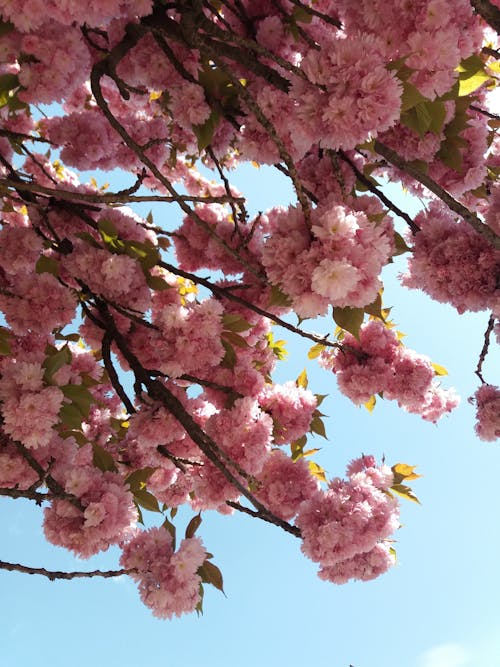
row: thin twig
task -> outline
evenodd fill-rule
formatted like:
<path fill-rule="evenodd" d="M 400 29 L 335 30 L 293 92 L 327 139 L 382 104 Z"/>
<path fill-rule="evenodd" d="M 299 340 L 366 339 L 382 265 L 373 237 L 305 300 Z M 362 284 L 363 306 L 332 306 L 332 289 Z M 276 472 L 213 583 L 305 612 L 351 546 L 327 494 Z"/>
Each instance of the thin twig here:
<path fill-rule="evenodd" d="M 9 562 L 0 561 L 0 568 L 9 571 L 13 571 L 33 575 L 40 575 L 46 577 L 51 581 L 58 580 L 69 580 L 77 578 L 90 578 L 94 577 L 111 578 L 129 574 L 136 571 L 135 569 L 126 569 L 102 571 L 98 570 L 83 572 L 76 571 L 70 572 L 48 570 L 44 568 L 37 568 Z"/>
<path fill-rule="evenodd" d="M 484 385 L 485 383 L 482 373 L 482 367 L 488 353 L 489 345 L 490 341 L 490 337 L 494 327 L 495 321 L 495 317 L 491 313 L 486 330 L 484 334 L 484 341 L 482 349 L 480 353 L 478 363 L 476 368 L 475 373 L 479 378 Z"/>

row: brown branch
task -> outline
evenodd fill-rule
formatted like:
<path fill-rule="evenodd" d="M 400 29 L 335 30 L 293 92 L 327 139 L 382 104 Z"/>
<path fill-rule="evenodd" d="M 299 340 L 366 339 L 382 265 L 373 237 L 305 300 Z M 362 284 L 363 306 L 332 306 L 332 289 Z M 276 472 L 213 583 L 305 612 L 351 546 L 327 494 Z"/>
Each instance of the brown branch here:
<path fill-rule="evenodd" d="M 403 160 L 394 150 L 375 140 L 374 148 L 375 152 L 384 157 L 386 161 L 407 174 L 426 187 L 432 192 L 451 210 L 456 213 L 461 217 L 489 242 L 494 247 L 500 250 L 500 237 L 494 233 L 492 229 L 481 221 L 478 217 L 462 204 L 430 177 L 419 169 L 414 165 Z"/>
<path fill-rule="evenodd" d="M 95 297 L 96 302 L 103 324 L 112 336 L 118 348 L 136 377 L 136 384 L 145 387 L 148 394 L 151 399 L 160 403 L 172 414 L 211 463 L 220 471 L 227 481 L 245 497 L 256 509 L 260 513 L 260 517 L 288 531 L 289 524 L 275 515 L 268 509 L 251 493 L 246 485 L 227 468 L 227 463 L 240 471 L 240 466 L 233 461 L 201 427 L 187 410 L 179 399 L 161 381 L 151 377 L 151 372 L 144 368 L 142 364 L 129 347 L 125 339 L 116 327 L 112 316 L 104 302 Z M 242 471 L 247 479 L 251 477 Z"/>
<path fill-rule="evenodd" d="M 420 230 L 419 226 L 415 223 L 409 215 L 403 211 L 395 204 L 380 190 L 374 185 L 372 181 L 368 178 L 359 170 L 354 162 L 348 157 L 344 151 L 340 150 L 338 153 L 342 160 L 347 163 L 360 182 L 381 201 L 384 205 L 407 223 L 413 234 L 415 234 Z"/>
<path fill-rule="evenodd" d="M 479 378 L 484 385 L 485 381 L 482 374 L 482 367 L 488 353 L 489 345 L 490 341 L 490 337 L 494 327 L 495 322 L 495 318 L 492 313 L 489 319 L 488 324 L 486 330 L 484 334 L 484 341 L 482 349 L 479 358 L 475 373 Z"/>
<path fill-rule="evenodd" d="M 500 34 L 500 9 L 487 0 L 470 0 L 471 4 L 474 9 L 496 32 Z"/>
<path fill-rule="evenodd" d="M 0 568 L 9 571 L 13 571 L 33 575 L 39 575 L 44 576 L 51 581 L 58 580 L 69 580 L 77 578 L 90 578 L 94 577 L 111 578 L 129 574 L 136 571 L 135 569 L 124 570 L 126 569 L 104 571 L 98 570 L 83 572 L 73 571 L 75 572 L 53 571 L 42 568 L 37 568 L 14 563 L 5 562 L 0 560 Z"/>
<path fill-rule="evenodd" d="M 175 196 L 147 195 L 128 195 L 125 191 L 104 193 L 84 193 L 56 188 L 50 188 L 34 183 L 27 183 L 15 181 L 8 179 L 0 179 L 0 195 L 10 195 L 9 188 L 22 192 L 29 192 L 76 203 L 80 201 L 103 205 L 117 203 L 159 202 L 176 203 L 180 201 L 198 203 L 227 203 L 231 201 L 242 205 L 245 201 L 244 197 L 213 196 L 193 196 L 176 194 Z"/>
<path fill-rule="evenodd" d="M 37 492 L 30 489 L 25 490 L 14 488 L 15 489 L 5 488 L 0 488 L 0 496 L 9 497 L 13 499 L 26 499 L 35 501 L 37 505 L 41 505 L 43 501 L 48 501 L 54 499 L 55 495 L 51 494 Z"/>
<path fill-rule="evenodd" d="M 176 275 L 190 280 L 207 288 L 217 297 L 235 302 L 270 320 L 276 324 L 300 336 L 311 340 L 315 343 L 319 343 L 327 347 L 342 348 L 341 344 L 328 341 L 326 337 L 304 331 L 273 314 L 232 293 L 227 287 L 219 287 L 208 280 L 178 268 L 168 263 L 161 261 L 158 265 Z M 238 289 L 238 285 L 233 286 Z"/>
<path fill-rule="evenodd" d="M 237 502 L 233 501 L 226 501 L 227 505 L 238 511 L 259 519 L 266 521 L 270 520 L 266 517 L 261 515 L 260 511 L 256 511 L 244 506 Z M 299 528 L 288 523 L 287 522 L 287 527 L 282 527 L 285 531 L 299 538 L 303 537 Z"/>

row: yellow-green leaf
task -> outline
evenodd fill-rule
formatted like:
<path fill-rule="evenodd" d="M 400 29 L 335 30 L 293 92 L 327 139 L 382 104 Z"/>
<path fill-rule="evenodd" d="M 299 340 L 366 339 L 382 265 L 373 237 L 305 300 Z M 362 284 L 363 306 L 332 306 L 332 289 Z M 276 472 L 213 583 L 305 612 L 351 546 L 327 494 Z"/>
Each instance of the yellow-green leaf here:
<path fill-rule="evenodd" d="M 209 561 L 205 560 L 198 570 L 198 573 L 201 578 L 203 583 L 207 583 L 213 585 L 214 587 L 224 593 L 223 586 L 223 579 L 222 574 L 219 568 Z"/>
<path fill-rule="evenodd" d="M 440 376 L 444 376 L 448 375 L 448 372 L 446 368 L 441 365 L 435 363 L 431 363 L 433 369 L 435 373 L 435 375 Z"/>
<path fill-rule="evenodd" d="M 35 266 L 35 270 L 37 274 L 48 273 L 54 276 L 58 276 L 59 272 L 59 263 L 54 259 L 45 255 L 41 255 L 37 261 Z"/>
<path fill-rule="evenodd" d="M 326 483 L 327 481 L 325 470 L 323 468 L 313 461 L 309 461 L 308 464 L 310 473 L 315 477 L 321 481 Z"/>
<path fill-rule="evenodd" d="M 364 407 L 371 413 L 372 413 L 376 404 L 376 396 L 374 395 L 370 397 L 370 398 L 365 404 L 364 402 Z"/>
<path fill-rule="evenodd" d="M 306 389 L 308 385 L 308 381 L 306 369 L 304 369 L 299 375 L 297 379 L 296 380 L 296 385 L 305 389 Z"/>
<path fill-rule="evenodd" d="M 308 358 L 312 360 L 320 356 L 321 352 L 325 349 L 326 349 L 326 346 L 320 343 L 317 343 L 311 347 L 308 353 Z"/>

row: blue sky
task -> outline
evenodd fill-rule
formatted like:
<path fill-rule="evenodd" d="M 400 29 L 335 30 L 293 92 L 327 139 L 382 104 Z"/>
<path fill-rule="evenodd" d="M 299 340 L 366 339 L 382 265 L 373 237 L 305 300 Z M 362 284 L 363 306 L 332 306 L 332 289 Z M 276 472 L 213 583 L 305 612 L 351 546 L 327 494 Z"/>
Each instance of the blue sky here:
<path fill-rule="evenodd" d="M 489 314 L 483 313 L 458 316 L 452 308 L 431 302 L 425 295 L 398 287 L 396 276 L 406 265 L 403 257 L 385 271 L 385 305 L 394 306 L 393 317 L 407 336 L 404 343 L 449 369 L 444 386 L 454 385 L 463 399 L 458 409 L 436 427 L 401 411 L 395 404 L 380 400 L 372 414 L 355 407 L 337 391 L 334 377 L 306 359 L 308 344 L 277 331 L 276 336 L 288 338 L 290 356 L 275 375 L 278 380 L 294 379 L 307 366 L 311 390 L 329 395 L 321 407 L 327 414 L 328 442 L 318 439 L 316 446 L 323 447 L 317 459 L 331 476 L 342 475 L 348 461 L 362 453 L 385 454 L 389 466 L 399 461 L 416 465 L 423 477 L 412 484 L 423 505 L 403 502 L 401 517 L 403 525 L 397 535 L 398 564 L 391 572 L 373 582 L 337 586 L 318 580 L 315 565 L 301 554 L 299 540 L 246 516 L 224 517 L 207 512 L 199 533 L 224 575 L 226 598 L 214 589 L 206 591 L 203 616 L 188 616 L 168 622 L 156 620 L 140 602 L 135 585 L 129 579 L 52 582 L 39 577 L 1 572 L 0 640 L 2 649 L 1 665 L 66 667 L 155 665 L 165 667 L 349 667 L 500 667 L 499 551 L 500 546 L 498 474 L 500 459 L 498 444 L 480 442 L 473 433 L 474 409 L 466 400 L 478 386 L 474 374 Z M 115 568 L 118 556 L 114 549 L 85 563 L 43 541 L 40 510 L 23 501 L 0 499 L 0 515 L 4 529 L 0 559 L 54 569 Z M 253 211 L 289 201 L 291 191 L 280 176 L 248 166 L 232 179 L 248 196 Z M 487 381 L 499 383 L 494 373 L 500 359 L 497 348 L 492 350 L 484 369 Z M 416 205 L 408 196 L 398 195 L 399 205 L 411 212 Z M 165 209 L 153 208 L 156 224 L 161 224 Z M 326 323 L 306 322 L 304 326 L 318 330 Z M 178 521 L 180 531 L 188 517 Z"/>

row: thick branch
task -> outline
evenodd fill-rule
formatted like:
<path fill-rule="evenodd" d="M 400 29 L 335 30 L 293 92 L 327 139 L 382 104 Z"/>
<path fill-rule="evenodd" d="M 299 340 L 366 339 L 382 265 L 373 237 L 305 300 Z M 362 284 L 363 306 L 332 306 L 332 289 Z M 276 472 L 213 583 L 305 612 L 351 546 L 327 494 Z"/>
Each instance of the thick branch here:
<path fill-rule="evenodd" d="M 471 5 L 475 10 L 496 32 L 500 34 L 500 9 L 492 4 L 489 0 L 471 0 Z"/>
<path fill-rule="evenodd" d="M 448 208 L 456 213 L 461 217 L 489 242 L 495 248 L 500 249 L 500 237 L 494 233 L 492 229 L 485 224 L 473 213 L 458 201 L 435 181 L 412 164 L 407 162 L 400 157 L 395 151 L 376 140 L 374 147 L 375 151 L 391 164 L 412 177 L 426 187 L 438 197 Z"/>
<path fill-rule="evenodd" d="M 42 493 L 34 491 L 30 489 L 23 490 L 21 489 L 0 488 L 0 496 L 4 496 L 9 497 L 13 499 L 23 499 L 34 500 L 37 505 L 41 505 L 45 501 L 52 500 L 55 496 L 52 494 Z"/>

